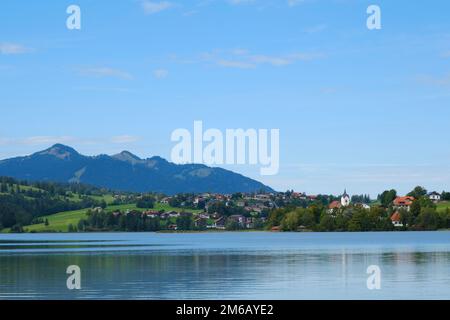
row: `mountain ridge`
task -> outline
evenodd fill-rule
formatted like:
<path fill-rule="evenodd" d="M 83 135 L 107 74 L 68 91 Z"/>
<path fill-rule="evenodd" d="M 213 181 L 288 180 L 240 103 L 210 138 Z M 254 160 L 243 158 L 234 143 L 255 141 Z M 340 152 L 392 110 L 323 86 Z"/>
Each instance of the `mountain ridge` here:
<path fill-rule="evenodd" d="M 142 192 L 158 192 L 167 194 L 212 192 L 219 193 L 254 192 L 262 190 L 273 193 L 273 189 L 257 181 L 226 169 L 208 166 L 201 164 L 174 164 L 159 156 L 154 156 L 143 160 L 129 151 L 124 151 L 112 156 L 102 154 L 95 156 L 86 156 L 81 154 L 73 148 L 62 144 L 55 144 L 49 148 L 26 156 L 0 160 L 0 175 L 31 181 L 48 181 L 78 183 L 84 183 L 99 187 L 103 187 L 119 191 Z"/>

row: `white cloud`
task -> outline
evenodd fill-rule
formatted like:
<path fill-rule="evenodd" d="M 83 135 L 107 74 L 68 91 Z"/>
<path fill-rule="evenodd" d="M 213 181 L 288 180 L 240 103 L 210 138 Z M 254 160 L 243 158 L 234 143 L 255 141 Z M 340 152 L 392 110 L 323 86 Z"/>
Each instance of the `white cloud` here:
<path fill-rule="evenodd" d="M 97 67 L 93 68 L 84 68 L 79 70 L 80 74 L 88 76 L 101 77 L 111 77 L 118 78 L 126 80 L 131 80 L 133 79 L 132 75 L 127 72 L 107 67 Z"/>
<path fill-rule="evenodd" d="M 233 5 L 247 4 L 250 3 L 255 2 L 255 0 L 228 0 L 229 3 Z"/>
<path fill-rule="evenodd" d="M 7 145 L 10 141 L 10 139 L 2 137 L 0 137 L 0 145 Z"/>
<path fill-rule="evenodd" d="M 324 31 L 327 27 L 328 26 L 324 24 L 320 24 L 318 25 L 317 25 L 303 29 L 303 32 L 309 34 L 313 34 L 318 33 Z"/>
<path fill-rule="evenodd" d="M 287 2 L 289 7 L 293 7 L 298 5 L 304 2 L 304 0 L 288 0 Z"/>
<path fill-rule="evenodd" d="M 152 1 L 143 1 L 142 4 L 143 9 L 146 14 L 154 14 L 171 8 L 174 7 L 174 3 L 167 1 L 158 1 L 160 2 Z"/>
<path fill-rule="evenodd" d="M 234 68 L 247 69 L 254 68 L 257 67 L 253 64 L 246 62 L 238 61 L 224 60 L 222 59 L 217 61 L 217 64 L 223 67 Z"/>
<path fill-rule="evenodd" d="M 307 61 L 325 57 L 320 53 L 296 53 L 281 55 L 252 54 L 248 51 L 244 49 L 236 49 L 229 51 L 216 51 L 202 55 L 202 60 L 213 63 L 223 67 L 246 69 L 256 68 L 261 65 L 267 65 L 276 67 L 280 67 L 289 65 L 299 61 Z"/>
<path fill-rule="evenodd" d="M 108 143 L 119 144 L 138 142 L 141 138 L 136 136 L 128 135 L 123 135 L 110 137 L 99 139 L 82 138 L 71 136 L 61 136 L 43 135 L 41 136 L 34 136 L 15 138 L 4 137 L 0 137 L 0 145 L 5 146 L 32 146 L 51 145 L 59 143 L 63 144 L 94 145 L 104 145 Z"/>
<path fill-rule="evenodd" d="M 75 141 L 75 138 L 68 136 L 32 136 L 25 138 L 21 139 L 20 140 L 15 142 L 19 144 L 30 145 L 37 145 L 50 144 L 63 143 L 67 143 Z"/>
<path fill-rule="evenodd" d="M 232 54 L 237 55 L 245 55 L 249 53 L 247 49 L 237 48 L 238 49 L 233 49 L 232 52 Z"/>
<path fill-rule="evenodd" d="M 11 43 L 0 43 L 0 53 L 4 55 L 12 55 L 23 54 L 31 51 L 32 50 L 19 44 Z"/>
<path fill-rule="evenodd" d="M 450 86 L 450 74 L 448 74 L 441 77 L 434 76 L 430 75 L 423 75 L 418 77 L 418 81 L 425 84 L 434 86 L 438 86 L 445 87 Z"/>
<path fill-rule="evenodd" d="M 135 142 L 139 140 L 139 137 L 134 136 L 130 135 L 120 135 L 122 136 L 118 136 L 112 137 L 111 142 L 117 144 L 131 143 Z"/>
<path fill-rule="evenodd" d="M 154 77 L 158 79 L 162 79 L 168 77 L 169 73 L 169 71 L 165 69 L 155 69 L 153 73 Z"/>
<path fill-rule="evenodd" d="M 443 52 L 441 55 L 442 58 L 450 58 L 450 51 L 445 51 L 447 52 Z"/>

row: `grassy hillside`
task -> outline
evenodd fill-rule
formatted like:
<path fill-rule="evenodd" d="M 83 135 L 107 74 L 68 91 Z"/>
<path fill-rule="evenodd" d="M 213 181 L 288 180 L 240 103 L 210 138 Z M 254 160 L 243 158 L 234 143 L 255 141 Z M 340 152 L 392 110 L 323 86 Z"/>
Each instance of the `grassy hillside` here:
<path fill-rule="evenodd" d="M 73 222 L 79 214 L 78 210 L 85 212 L 86 208 L 106 205 L 110 204 L 114 201 L 114 197 L 111 191 L 81 184 L 65 184 L 50 182 L 33 182 L 21 181 L 8 177 L 0 177 L 0 232 L 4 228 L 7 230 L 13 230 L 18 233 L 24 226 L 31 225 L 36 222 L 43 222 L 48 216 L 65 212 L 63 216 L 58 218 L 55 222 L 58 226 L 65 218 L 69 221 L 67 225 Z"/>
<path fill-rule="evenodd" d="M 24 227 L 24 230 L 28 232 L 67 232 L 70 224 L 76 226 L 81 219 L 85 219 L 86 215 L 87 209 L 80 210 L 63 212 L 43 217 L 44 219 L 48 219 L 49 225 L 45 227 L 45 223 L 27 226 Z M 122 211 L 131 210 L 144 210 L 137 208 L 135 204 L 126 204 L 124 205 L 111 205 L 106 208 L 107 211 L 114 211 L 118 210 Z M 157 203 L 152 210 L 156 210 L 175 211 L 179 212 L 183 210 L 179 208 L 170 207 L 169 205 L 161 204 Z M 185 211 L 189 212 L 196 213 L 200 212 L 202 210 L 194 210 L 186 209 Z M 9 230 L 4 230 L 5 233 Z"/>
<path fill-rule="evenodd" d="M 450 201 L 444 201 L 437 204 L 437 210 L 439 211 L 443 211 L 447 209 L 448 208 L 450 208 Z"/>

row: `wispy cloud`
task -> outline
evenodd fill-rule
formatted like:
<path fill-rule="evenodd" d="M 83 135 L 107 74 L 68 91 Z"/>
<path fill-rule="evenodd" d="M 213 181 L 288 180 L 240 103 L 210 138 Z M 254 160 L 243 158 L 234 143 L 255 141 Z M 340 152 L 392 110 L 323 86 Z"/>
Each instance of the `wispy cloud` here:
<path fill-rule="evenodd" d="M 202 60 L 224 67 L 233 68 L 248 69 L 255 68 L 262 65 L 277 67 L 287 66 L 299 61 L 308 61 L 323 58 L 325 55 L 321 53 L 295 53 L 279 55 L 255 54 L 250 53 L 248 50 L 242 49 L 234 49 L 236 50 L 222 51 L 218 51 L 202 54 Z"/>
<path fill-rule="evenodd" d="M 144 0 L 146 1 L 142 1 L 142 7 L 145 13 L 150 15 L 151 14 L 155 14 L 174 7 L 175 5 L 174 3 L 167 1 L 154 1 Z"/>
<path fill-rule="evenodd" d="M 32 136 L 27 138 L 19 139 L 15 140 L 15 143 L 19 144 L 30 145 L 40 145 L 47 144 L 64 143 L 68 143 L 73 142 L 76 140 L 74 137 L 68 136 Z M 13 141 L 11 138 L 9 141 Z"/>
<path fill-rule="evenodd" d="M 5 146 L 9 145 L 14 146 L 46 146 L 55 144 L 59 143 L 66 144 L 93 145 L 103 145 L 109 143 L 118 144 L 122 144 L 133 143 L 138 141 L 142 138 L 136 136 L 130 135 L 123 135 L 104 138 L 99 139 L 99 138 L 92 139 L 90 138 L 83 138 L 71 136 L 59 136 L 44 135 L 40 136 L 34 136 L 15 138 L 4 137 L 0 137 L 0 145 Z"/>
<path fill-rule="evenodd" d="M 31 50 L 31 49 L 19 44 L 13 43 L 0 43 L 0 53 L 3 55 L 15 55 L 27 53 L 33 50 Z"/>
<path fill-rule="evenodd" d="M 229 68 L 233 68 L 248 69 L 257 67 L 254 64 L 246 62 L 240 61 L 236 61 L 220 59 L 216 63 L 220 66 Z"/>
<path fill-rule="evenodd" d="M 305 28 L 304 27 L 303 32 L 309 34 L 313 34 L 318 33 L 324 31 L 327 27 L 328 26 L 324 24 L 320 24 L 311 27 Z"/>
<path fill-rule="evenodd" d="M 128 135 L 122 135 L 120 136 L 116 136 L 111 138 L 111 142 L 117 144 L 123 144 L 136 142 L 140 140 L 140 138 L 136 136 Z"/>
<path fill-rule="evenodd" d="M 165 69 L 157 69 L 153 71 L 153 73 L 154 77 L 158 79 L 162 79 L 168 77 L 169 73 L 169 71 Z"/>
<path fill-rule="evenodd" d="M 97 92 L 108 92 L 125 93 L 129 93 L 133 91 L 132 89 L 124 87 L 106 87 L 86 86 L 82 86 L 80 87 L 74 87 L 73 90 L 78 91 Z"/>
<path fill-rule="evenodd" d="M 99 77 L 109 77 L 118 78 L 126 80 L 132 80 L 133 76 L 129 73 L 124 71 L 112 68 L 106 67 L 96 67 L 92 68 L 83 68 L 78 70 L 81 75 Z"/>
<path fill-rule="evenodd" d="M 287 2 L 289 7 L 293 7 L 298 5 L 304 2 L 304 0 L 288 0 Z"/>
<path fill-rule="evenodd" d="M 443 52 L 441 55 L 442 58 L 450 58 L 450 49 L 449 51 Z"/>
<path fill-rule="evenodd" d="M 246 4 L 255 2 L 255 0 L 228 0 L 228 1 L 230 4 L 235 5 Z"/>
<path fill-rule="evenodd" d="M 439 76 L 427 75 L 422 75 L 417 77 L 418 81 L 424 84 L 435 86 L 446 87 L 450 86 L 450 73 L 440 77 Z"/>

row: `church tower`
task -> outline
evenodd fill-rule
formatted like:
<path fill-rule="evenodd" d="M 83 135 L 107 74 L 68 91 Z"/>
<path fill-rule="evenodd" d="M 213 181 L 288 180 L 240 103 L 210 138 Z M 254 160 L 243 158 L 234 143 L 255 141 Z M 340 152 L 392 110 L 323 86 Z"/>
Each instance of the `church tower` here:
<path fill-rule="evenodd" d="M 341 203 L 342 207 L 346 207 L 350 205 L 350 197 L 347 193 L 345 189 L 344 193 L 341 198 Z"/>

